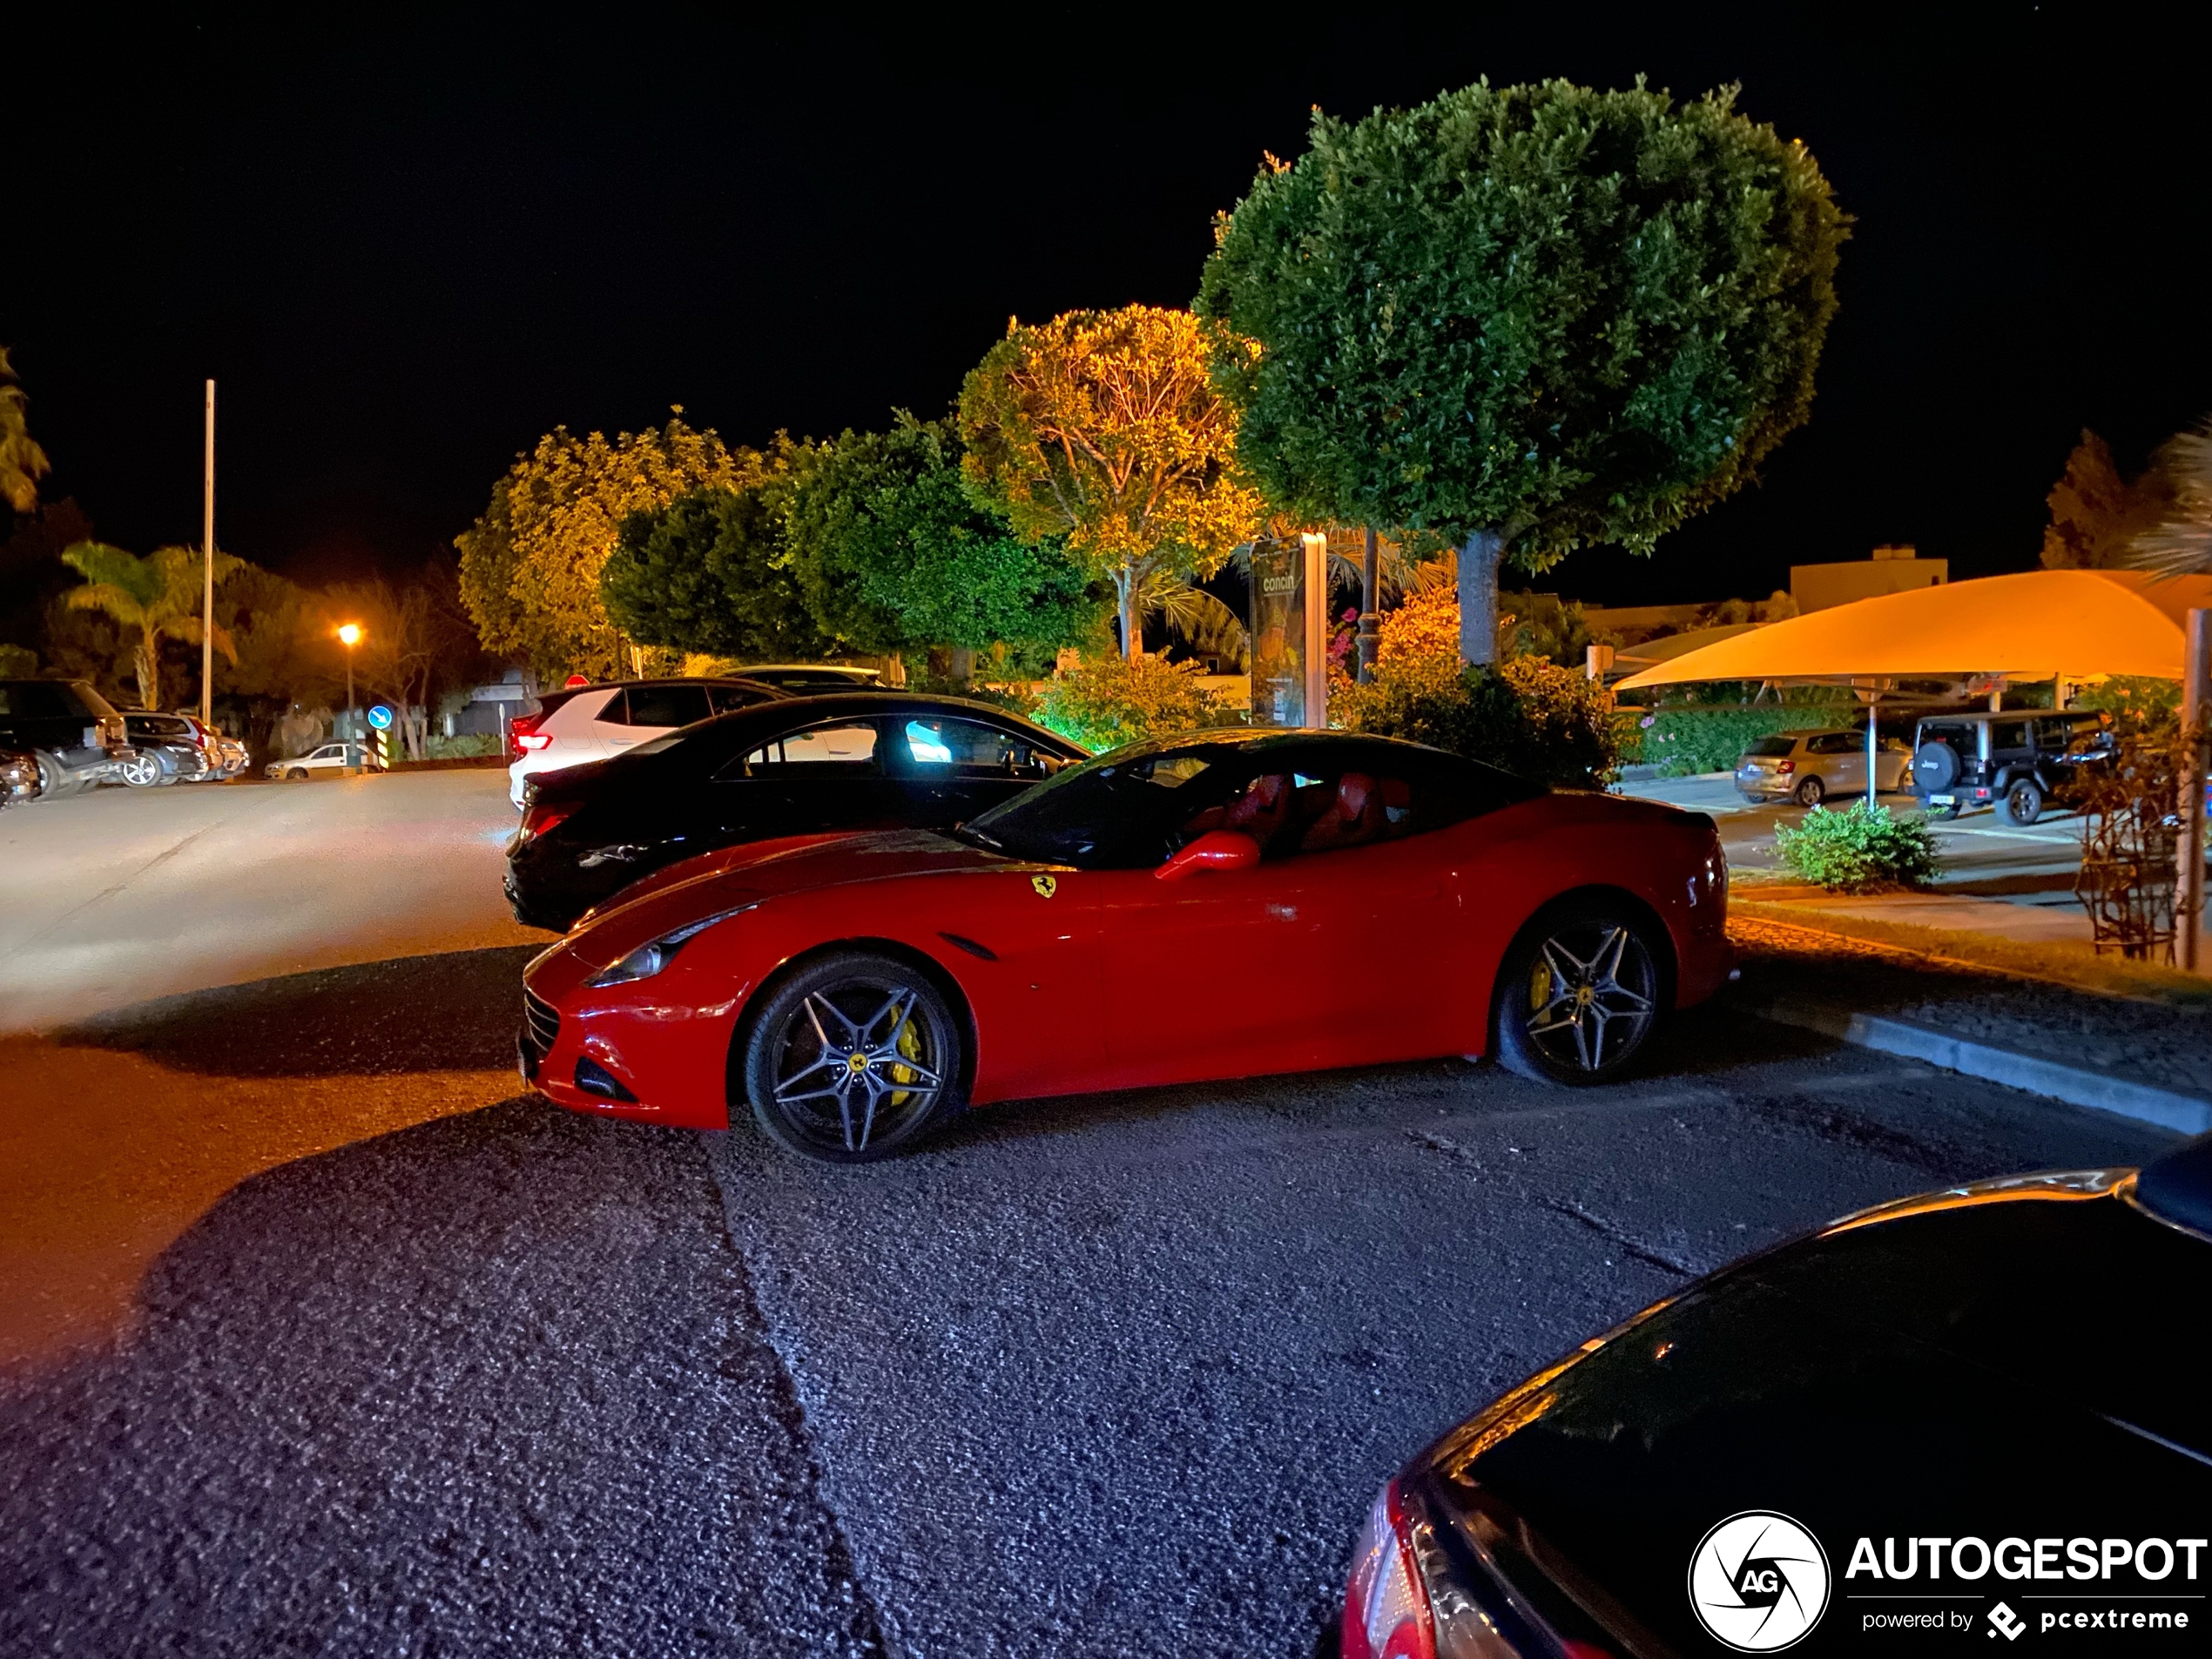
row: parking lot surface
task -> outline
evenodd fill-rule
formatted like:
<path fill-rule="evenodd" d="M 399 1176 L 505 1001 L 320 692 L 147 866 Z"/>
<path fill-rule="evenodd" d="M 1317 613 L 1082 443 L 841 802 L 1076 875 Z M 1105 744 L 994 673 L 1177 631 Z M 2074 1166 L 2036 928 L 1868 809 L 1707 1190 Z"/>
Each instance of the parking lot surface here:
<path fill-rule="evenodd" d="M 56 1161 L 111 1231 L 146 1204 L 160 1211 L 98 1318 L 40 1325 L 0 1359 L 0 1653 L 1312 1654 L 1325 1642 L 1352 1534 L 1373 1489 L 1424 1441 L 1537 1366 L 1712 1266 L 1843 1211 L 1910 1191 L 2020 1168 L 2136 1163 L 2167 1142 L 2156 1132 L 1764 1024 L 1723 1005 L 1678 1021 L 1639 1081 L 1597 1090 L 1554 1090 L 1457 1062 L 992 1107 L 919 1154 L 853 1170 L 778 1157 L 745 1127 L 703 1135 L 577 1118 L 519 1094 L 505 1072 L 520 948 L 509 943 L 398 955 L 197 988 L 11 1041 L 0 1055 L 0 1295 L 78 1205 L 56 1197 Z"/>

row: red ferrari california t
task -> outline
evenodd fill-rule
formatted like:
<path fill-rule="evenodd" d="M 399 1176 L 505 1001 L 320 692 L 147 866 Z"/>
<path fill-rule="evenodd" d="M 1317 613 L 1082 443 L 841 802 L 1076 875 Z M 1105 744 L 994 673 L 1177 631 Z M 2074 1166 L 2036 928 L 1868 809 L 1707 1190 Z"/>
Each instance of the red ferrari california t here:
<path fill-rule="evenodd" d="M 948 833 L 909 831 L 786 839 L 728 849 L 673 866 L 593 914 L 526 969 L 523 1075 L 563 1107 L 677 1126 L 725 1128 L 738 1101 L 787 1150 L 826 1162 L 860 1162 L 896 1152 L 966 1109 L 1002 1100 L 1453 1055 L 1489 1055 L 1522 1074 L 1572 1083 L 1606 1081 L 1629 1065 L 1663 1011 L 1707 998 L 1728 975 L 1724 864 L 1711 819 L 1662 806 L 1588 792 L 1550 792 L 1484 765 L 1410 743 L 1349 734 L 1208 732 L 1134 746 L 1065 771 Z"/>

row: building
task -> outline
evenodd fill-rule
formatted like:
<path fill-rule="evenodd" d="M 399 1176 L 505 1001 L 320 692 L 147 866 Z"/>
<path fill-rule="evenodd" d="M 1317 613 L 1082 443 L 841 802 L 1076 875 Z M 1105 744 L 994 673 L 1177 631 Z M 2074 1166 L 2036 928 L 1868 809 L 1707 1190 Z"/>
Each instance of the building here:
<path fill-rule="evenodd" d="M 1877 546 L 1868 561 L 1791 566 L 1790 592 L 1802 615 L 1872 597 L 1944 584 L 1947 580 L 1947 560 L 1919 560 L 1914 546 Z"/>

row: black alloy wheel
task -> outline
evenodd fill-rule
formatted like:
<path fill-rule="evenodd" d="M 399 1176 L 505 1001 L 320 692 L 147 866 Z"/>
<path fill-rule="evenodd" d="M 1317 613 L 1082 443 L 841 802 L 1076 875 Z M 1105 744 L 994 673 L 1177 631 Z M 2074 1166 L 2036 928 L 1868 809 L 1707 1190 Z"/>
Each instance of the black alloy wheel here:
<path fill-rule="evenodd" d="M 1493 1007 L 1494 1053 L 1501 1067 L 1530 1079 L 1578 1084 L 1610 1082 L 1622 1074 L 1656 1023 L 1662 993 L 1658 959 L 1642 923 L 1610 902 L 1595 900 L 1559 906 L 1525 928 L 1503 964 Z"/>
<path fill-rule="evenodd" d="M 853 1164 L 892 1156 L 918 1140 L 931 1126 L 963 1110 L 964 1029 L 945 997 L 926 974 L 896 959 L 868 953 L 840 952 L 810 963 L 776 988 L 749 1028 L 742 1059 L 743 1087 L 758 1125 L 779 1146 L 812 1161 Z"/>
<path fill-rule="evenodd" d="M 2045 799 L 2041 787 L 2032 779 L 2023 779 L 2015 782 L 2007 792 L 2005 800 L 2005 813 L 2009 821 L 2020 827 L 2031 826 L 2037 822 L 2042 813 Z"/>
<path fill-rule="evenodd" d="M 1826 792 L 1824 782 L 1819 775 L 1811 773 L 1800 781 L 1794 791 L 1794 798 L 1799 804 L 1807 807 L 1817 806 L 1824 800 Z"/>

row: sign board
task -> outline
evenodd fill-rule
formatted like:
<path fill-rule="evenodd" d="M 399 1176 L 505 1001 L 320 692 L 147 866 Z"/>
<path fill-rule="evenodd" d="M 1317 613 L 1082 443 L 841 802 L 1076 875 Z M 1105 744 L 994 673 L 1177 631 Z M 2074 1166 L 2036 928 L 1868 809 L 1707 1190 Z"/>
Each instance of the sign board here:
<path fill-rule="evenodd" d="M 393 724 L 393 712 L 389 707 L 382 705 L 375 705 L 368 711 L 368 721 L 371 727 L 379 732 L 388 731 Z"/>

